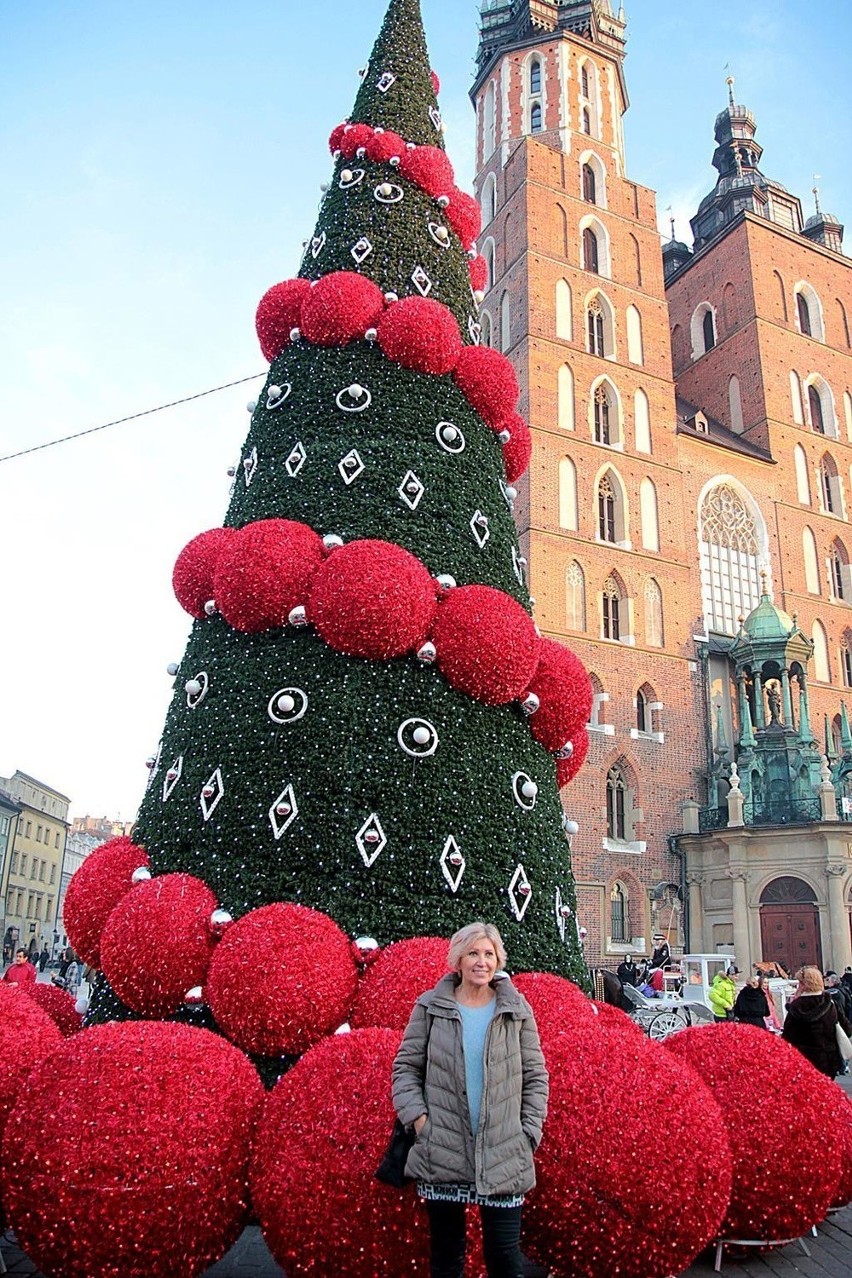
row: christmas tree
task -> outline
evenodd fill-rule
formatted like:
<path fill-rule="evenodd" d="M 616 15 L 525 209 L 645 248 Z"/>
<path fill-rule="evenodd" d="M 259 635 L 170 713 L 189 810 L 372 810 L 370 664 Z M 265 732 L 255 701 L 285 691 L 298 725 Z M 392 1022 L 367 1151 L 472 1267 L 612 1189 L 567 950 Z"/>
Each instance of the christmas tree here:
<path fill-rule="evenodd" d="M 557 788 L 582 762 L 590 697 L 588 677 L 571 653 L 536 632 L 512 512 L 516 483 L 529 461 L 529 429 L 516 411 L 518 385 L 508 358 L 478 344 L 484 261 L 475 253 L 479 206 L 456 186 L 449 160 L 417 0 L 392 0 L 351 115 L 330 137 L 335 167 L 297 277 L 272 287 L 259 304 L 256 329 L 271 371 L 252 415 L 223 526 L 200 534 L 180 553 L 172 576 L 178 600 L 197 619 L 176 674 L 175 691 L 133 838 L 148 860 L 135 878 L 152 878 L 143 920 L 129 916 L 100 954 L 105 970 L 89 1013 L 89 1024 L 127 1014 L 107 986 L 139 1013 L 172 1015 L 180 978 L 203 985 L 206 941 L 195 932 L 214 909 L 219 929 L 273 903 L 291 903 L 327 914 L 349 938 L 370 937 L 379 945 L 418 935 L 446 936 L 476 916 L 494 920 L 503 931 L 514 970 L 539 969 L 582 978 L 569 850 Z M 172 953 L 173 984 L 153 995 L 151 982 L 177 934 L 201 957 L 201 966 Z M 265 913 L 256 943 L 281 920 Z M 138 965 L 137 998 L 129 963 Z"/>

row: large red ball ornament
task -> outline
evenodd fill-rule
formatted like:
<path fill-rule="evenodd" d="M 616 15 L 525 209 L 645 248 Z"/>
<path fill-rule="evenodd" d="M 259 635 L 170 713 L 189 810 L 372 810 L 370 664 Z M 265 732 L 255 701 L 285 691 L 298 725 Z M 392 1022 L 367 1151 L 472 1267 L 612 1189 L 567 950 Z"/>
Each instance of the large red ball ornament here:
<path fill-rule="evenodd" d="M 458 324 L 452 312 L 442 304 L 430 298 L 411 297 L 398 302 L 386 311 L 378 326 L 378 342 L 387 358 L 413 371 L 436 375 L 448 373 L 455 367 L 462 349 L 462 340 Z"/>
<path fill-rule="evenodd" d="M 449 592 L 441 603 L 429 634 L 437 650 L 439 667 L 451 686 L 489 705 L 504 704 L 519 697 L 527 685 L 538 660 L 539 638 L 532 620 L 519 603 L 501 591 L 484 585 L 461 586 Z"/>
<path fill-rule="evenodd" d="M 393 943 L 382 950 L 363 975 L 350 1019 L 353 1029 L 376 1025 L 402 1031 L 408 1022 L 414 1002 L 419 995 L 434 987 L 447 972 L 448 940 L 436 937 L 416 937 Z"/>
<path fill-rule="evenodd" d="M 339 346 L 364 337 L 365 331 L 375 326 L 385 307 L 384 295 L 378 285 L 366 277 L 353 272 L 335 271 L 319 279 L 309 291 L 302 304 L 300 325 L 302 334 L 307 340 L 322 346 Z"/>
<path fill-rule="evenodd" d="M 329 151 L 333 154 L 340 150 L 342 141 L 346 130 L 348 122 L 343 122 L 332 130 L 328 140 Z"/>
<path fill-rule="evenodd" d="M 573 753 L 567 758 L 557 759 L 556 763 L 557 771 L 557 784 L 560 789 L 574 779 L 585 761 L 589 751 L 590 739 L 586 727 L 581 727 L 572 738 Z"/>
<path fill-rule="evenodd" d="M 589 720 L 593 698 L 591 682 L 587 671 L 577 656 L 563 645 L 552 640 L 542 639 L 539 652 L 539 663 L 528 690 L 539 698 L 539 708 L 530 718 L 529 723 L 533 736 L 546 749 L 554 753 L 563 748 Z"/>
<path fill-rule="evenodd" d="M 499 431 L 505 419 L 511 415 L 519 396 L 519 387 L 514 367 L 506 356 L 492 348 L 481 346 L 464 347 L 460 355 L 453 374 L 455 382 L 474 408 L 492 429 Z"/>
<path fill-rule="evenodd" d="M 449 192 L 450 202 L 445 212 L 445 216 L 455 230 L 465 249 L 470 249 L 480 232 L 481 228 L 481 210 L 478 201 L 468 194 L 456 187 Z"/>
<path fill-rule="evenodd" d="M 400 171 L 405 177 L 415 183 L 429 195 L 434 198 L 444 195 L 449 196 L 455 187 L 455 179 L 453 167 L 445 151 L 439 148 L 426 145 L 402 152 Z"/>
<path fill-rule="evenodd" d="M 252 1200 L 269 1250 L 291 1278 L 344 1275 L 348 1278 L 397 1278 L 403 1274 L 423 1278 L 428 1274 L 428 1224 L 415 1195 L 390 1188 L 375 1180 L 374 1173 L 386 1146 L 394 1120 L 390 1094 L 391 1067 L 401 1037 L 397 1031 L 373 1028 L 336 1036 L 314 1047 L 281 1079 L 269 1097 L 255 1140 L 251 1177 Z"/>
<path fill-rule="evenodd" d="M 149 865 L 146 851 L 127 837 L 122 836 L 110 840 L 96 848 L 88 855 L 69 882 L 63 909 L 64 925 L 69 940 L 77 955 L 92 967 L 100 968 L 100 939 L 106 921 L 117 904 L 133 888 L 133 871 Z"/>
<path fill-rule="evenodd" d="M 665 1047 L 678 1063 L 690 1066 L 716 1097 L 733 1154 L 733 1182 L 730 1204 L 719 1233 L 725 1238 L 764 1240 L 797 1238 L 823 1219 L 837 1191 L 844 1167 L 845 1128 L 838 1116 L 838 1089 L 794 1048 L 780 1038 L 752 1025 L 727 1023 L 687 1029 L 667 1039 Z M 765 1193 L 768 1175 L 785 1191 L 773 1194 Z"/>
<path fill-rule="evenodd" d="M 3 1134 L 9 1115 L 21 1089 L 28 1078 L 34 1075 L 50 1079 L 51 1073 L 47 1059 L 63 1042 L 60 1030 L 45 1010 L 25 994 L 23 989 L 12 984 L 0 983 L 0 1083 L 0 1139 Z"/>
<path fill-rule="evenodd" d="M 374 135 L 374 131 L 371 126 L 360 123 L 344 125 L 343 132 L 338 136 L 338 145 L 334 150 L 339 150 L 344 158 L 348 160 L 354 159 L 359 149 L 368 147 Z"/>
<path fill-rule="evenodd" d="M 840 1182 L 834 1196 L 832 1207 L 838 1208 L 847 1205 L 852 1199 L 852 1101 L 846 1096 L 846 1103 L 840 1105 L 839 1117 L 844 1127 L 844 1149 L 843 1170 Z"/>
<path fill-rule="evenodd" d="M 79 1278 L 195 1278 L 226 1253 L 243 1228 L 247 1212 L 247 1177 L 251 1138 L 263 1101 L 262 1086 L 249 1060 L 220 1037 L 204 1030 L 168 1023 L 123 1022 L 97 1026 L 65 1042 L 46 1067 L 34 1068 L 9 1121 L 3 1152 L 3 1184 L 9 1215 L 22 1247 L 43 1273 Z"/>
<path fill-rule="evenodd" d="M 175 595 L 182 608 L 197 619 L 206 617 L 205 604 L 213 598 L 213 579 L 220 556 L 236 535 L 236 529 L 222 527 L 209 530 L 194 537 L 179 554 L 173 571 L 172 582 Z"/>
<path fill-rule="evenodd" d="M 22 991 L 47 1014 L 60 1031 L 63 1037 L 69 1037 L 82 1029 L 82 1016 L 76 1011 L 75 1000 L 68 991 L 50 983 L 36 982 L 37 983 L 21 987 Z"/>
<path fill-rule="evenodd" d="M 432 86 L 436 97 L 440 94 L 440 80 L 437 73 L 431 69 L 430 74 Z"/>
<path fill-rule="evenodd" d="M 209 918 L 218 904 L 213 892 L 200 880 L 183 872 L 154 877 L 138 884 L 120 900 L 106 922 L 101 939 L 101 966 L 114 992 L 126 1006 L 148 1017 L 164 1017 L 178 1010 L 188 990 L 204 983 L 214 944 Z"/>
<path fill-rule="evenodd" d="M 311 289 L 310 280 L 298 278 L 277 283 L 266 292 L 259 303 L 256 315 L 256 330 L 263 355 L 271 363 L 290 342 L 292 329 L 299 327 L 302 305 Z"/>
<path fill-rule="evenodd" d="M 480 254 L 469 263 L 469 269 L 471 288 L 476 292 L 484 292 L 487 290 L 489 281 L 489 270 L 487 260 Z"/>
<path fill-rule="evenodd" d="M 393 157 L 403 157 L 406 153 L 406 144 L 404 139 L 398 134 L 390 129 L 380 132 L 375 131 L 366 146 L 367 158 L 376 163 L 386 163 Z"/>
<path fill-rule="evenodd" d="M 227 622 L 242 632 L 255 633 L 283 626 L 293 608 L 305 602 L 311 577 L 324 559 L 326 553 L 320 536 L 305 524 L 283 519 L 267 519 L 246 525 L 236 534 L 219 559 L 213 583 L 215 602 Z"/>
<path fill-rule="evenodd" d="M 318 911 L 290 903 L 276 903 L 253 910 L 232 924 L 219 942 L 210 966 L 205 994 L 219 1028 L 246 1052 L 262 1055 L 299 1054 L 344 1023 L 356 994 L 358 974 L 348 939 L 334 921 Z"/>
<path fill-rule="evenodd" d="M 532 454 L 532 436 L 529 426 L 520 415 L 515 414 L 508 421 L 501 423 L 501 427 L 507 429 L 510 434 L 509 440 L 503 444 L 503 456 L 507 481 L 512 485 L 525 474 L 529 467 Z"/>
<path fill-rule="evenodd" d="M 425 640 L 437 606 L 435 583 L 421 561 L 401 547 L 389 542 L 365 539 L 348 543 L 330 555 L 312 578 L 308 603 L 308 617 L 323 639 L 333 648 L 348 655 L 377 659 L 389 659 L 416 650 Z"/>
<path fill-rule="evenodd" d="M 567 1030 L 573 1027 L 585 1025 L 594 1030 L 596 1022 L 594 1005 L 585 993 L 574 983 L 555 974 L 539 972 L 519 973 L 512 978 L 515 986 L 529 1002 L 534 1013 L 544 1053 L 547 1061 L 552 1044 Z"/>
<path fill-rule="evenodd" d="M 538 1186 L 526 1203 L 524 1235 L 533 1258 L 572 1278 L 658 1278 L 681 1273 L 715 1236 L 728 1203 L 731 1183 L 730 1152 L 721 1113 L 700 1077 L 685 1073 L 660 1046 L 632 1030 L 578 1022 L 552 1041 L 549 1048 L 550 1096 L 543 1139 L 536 1158 Z M 666 1113 L 665 1183 L 652 1170 L 660 1165 L 660 1115 Z M 625 1115 L 625 1098 L 638 1098 Z"/>

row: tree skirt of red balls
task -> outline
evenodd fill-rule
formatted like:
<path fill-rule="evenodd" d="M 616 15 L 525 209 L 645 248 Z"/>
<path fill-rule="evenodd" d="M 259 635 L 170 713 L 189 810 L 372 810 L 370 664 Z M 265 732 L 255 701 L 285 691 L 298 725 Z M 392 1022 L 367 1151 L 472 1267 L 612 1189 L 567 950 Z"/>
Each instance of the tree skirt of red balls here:
<path fill-rule="evenodd" d="M 447 972 L 448 940 L 435 937 L 416 937 L 392 943 L 383 950 L 362 976 L 350 1021 L 353 1028 L 380 1027 L 405 1030 L 415 1001 L 422 993 L 433 988 Z"/>
<path fill-rule="evenodd" d="M 46 1013 L 58 1028 L 63 1037 L 69 1037 L 82 1029 L 82 1016 L 77 1012 L 74 999 L 69 992 L 50 983 L 39 982 L 22 988 L 22 991 Z"/>

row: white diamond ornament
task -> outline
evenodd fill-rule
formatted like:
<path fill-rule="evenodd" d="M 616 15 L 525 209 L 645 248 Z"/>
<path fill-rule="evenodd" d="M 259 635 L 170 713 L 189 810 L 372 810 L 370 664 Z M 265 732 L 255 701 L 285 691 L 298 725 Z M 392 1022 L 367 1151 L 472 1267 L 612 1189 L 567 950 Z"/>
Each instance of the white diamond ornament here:
<path fill-rule="evenodd" d="M 224 795 L 224 785 L 221 771 L 218 767 L 203 786 L 200 798 L 200 804 L 205 822 L 209 820 Z"/>
<path fill-rule="evenodd" d="M 183 756 L 178 756 L 166 772 L 163 784 L 162 797 L 164 801 L 168 800 L 179 780 L 182 774 L 183 764 Z"/>
<path fill-rule="evenodd" d="M 428 296 L 432 289 L 432 281 L 423 267 L 419 265 L 415 267 L 411 276 L 411 280 L 417 290 L 424 297 Z"/>
<path fill-rule="evenodd" d="M 352 449 L 341 460 L 338 464 L 338 470 L 344 483 L 348 488 L 363 472 L 365 468 L 364 462 L 356 449 Z"/>
<path fill-rule="evenodd" d="M 379 818 L 376 813 L 371 813 L 358 832 L 355 837 L 356 845 L 367 868 L 371 867 L 386 846 L 387 840 Z"/>
<path fill-rule="evenodd" d="M 457 892 L 466 869 L 466 863 L 458 843 L 454 836 L 450 835 L 445 842 L 440 859 L 441 870 L 453 893 Z"/>
<path fill-rule="evenodd" d="M 293 478 L 301 471 L 306 459 L 306 451 L 301 441 L 297 441 L 290 453 L 285 461 L 285 469 L 290 477 Z"/>
<path fill-rule="evenodd" d="M 519 863 L 512 877 L 508 891 L 510 901 L 513 913 L 518 921 L 522 920 L 532 898 L 532 889 L 522 864 Z"/>
<path fill-rule="evenodd" d="M 280 839 L 298 815 L 298 805 L 292 784 L 288 784 L 272 803 L 268 814 L 272 830 L 276 840 Z"/>
<path fill-rule="evenodd" d="M 397 490 L 403 502 L 412 510 L 416 510 L 422 498 L 425 491 L 424 485 L 413 471 L 408 470 Z"/>
<path fill-rule="evenodd" d="M 362 264 L 370 254 L 374 251 L 374 247 L 368 237 L 362 236 L 356 242 L 350 250 L 351 256 L 358 265 Z"/>

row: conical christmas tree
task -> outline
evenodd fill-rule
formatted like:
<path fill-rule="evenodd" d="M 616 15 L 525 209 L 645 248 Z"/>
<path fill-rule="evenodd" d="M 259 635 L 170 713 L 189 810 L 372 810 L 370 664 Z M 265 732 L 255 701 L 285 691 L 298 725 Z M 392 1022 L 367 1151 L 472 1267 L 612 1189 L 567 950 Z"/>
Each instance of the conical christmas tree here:
<path fill-rule="evenodd" d="M 258 308 L 257 329 L 271 371 L 252 415 L 224 526 L 199 535 L 179 555 L 173 579 L 178 600 L 196 617 L 133 838 L 146 857 L 144 909 L 128 915 L 100 951 L 107 979 L 137 1013 L 171 1015 L 179 984 L 204 985 L 207 953 L 203 929 L 213 907 L 218 932 L 278 902 L 327 914 L 349 938 L 371 937 L 380 945 L 418 935 L 446 936 L 474 917 L 493 919 L 505 935 L 512 966 L 582 977 L 571 866 L 558 790 L 585 755 L 590 683 L 578 660 L 535 630 L 512 513 L 514 484 L 529 462 L 529 429 L 516 412 L 517 382 L 507 358 L 478 344 L 483 260 L 477 257 L 478 206 L 456 187 L 448 160 L 417 0 L 392 0 L 349 121 L 331 134 L 335 168 L 297 278 L 270 288 Z M 89 1023 L 123 1014 L 103 980 L 89 1014 Z M 252 935 L 261 948 L 282 917 L 266 912 Z M 162 996 L 151 996 L 164 962 L 165 953 L 174 978 Z M 128 997 L 127 963 L 139 967 L 140 997 Z"/>

